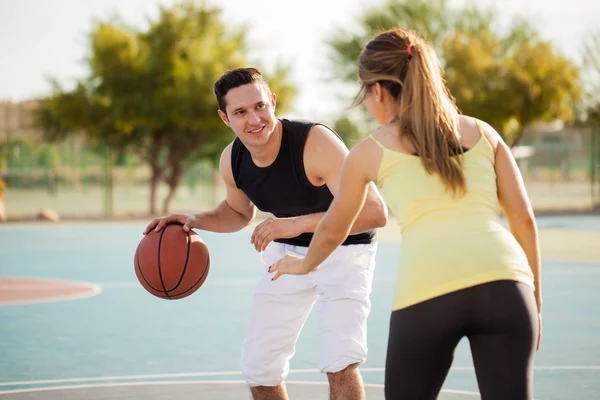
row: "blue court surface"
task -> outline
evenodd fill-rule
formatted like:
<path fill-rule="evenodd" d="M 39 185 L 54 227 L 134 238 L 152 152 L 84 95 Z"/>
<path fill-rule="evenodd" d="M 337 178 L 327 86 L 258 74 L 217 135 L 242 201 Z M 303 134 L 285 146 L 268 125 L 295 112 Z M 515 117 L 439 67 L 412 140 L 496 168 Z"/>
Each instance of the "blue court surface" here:
<path fill-rule="evenodd" d="M 15 224 L 0 226 L 0 278 L 45 278 L 90 283 L 97 292 L 84 297 L 48 302 L 18 303 L 0 306 L 0 399 L 248 399 L 249 395 L 239 371 L 240 346 L 244 336 L 253 288 L 263 270 L 258 255 L 250 244 L 251 229 L 232 234 L 200 233 L 211 250 L 211 270 L 203 287 L 187 299 L 171 301 L 156 298 L 144 291 L 134 275 L 133 255 L 146 223 L 142 222 Z M 600 262 L 545 259 L 543 267 L 544 293 L 544 328 L 543 343 L 535 362 L 535 399 L 600 399 Z M 399 244 L 382 240 L 379 246 L 372 298 L 373 307 L 369 322 L 369 359 L 360 369 L 367 388 L 367 399 L 383 399 L 383 382 L 388 323 L 397 262 L 400 256 Z M 314 314 L 306 324 L 296 348 L 288 379 L 291 399 L 327 399 L 326 377 L 317 372 L 318 331 Z M 478 391 L 467 341 L 462 341 L 457 350 L 453 366 L 445 383 L 441 399 L 477 399 Z M 540 228 L 569 231 L 582 230 L 591 234 L 600 232 L 600 218 L 540 218 Z M 0 292 L 15 289 L 0 285 Z"/>

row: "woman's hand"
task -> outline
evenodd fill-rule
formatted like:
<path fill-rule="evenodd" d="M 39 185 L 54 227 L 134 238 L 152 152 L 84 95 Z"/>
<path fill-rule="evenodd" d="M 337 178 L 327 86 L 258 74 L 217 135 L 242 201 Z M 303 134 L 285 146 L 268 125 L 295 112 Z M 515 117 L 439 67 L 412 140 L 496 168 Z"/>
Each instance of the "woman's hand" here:
<path fill-rule="evenodd" d="M 313 268 L 309 267 L 304 264 L 304 258 L 290 255 L 286 255 L 285 257 L 281 259 L 269 268 L 269 272 L 276 272 L 275 276 L 272 279 L 273 281 L 277 279 L 282 275 L 285 274 L 304 275 L 316 270 L 320 267 L 318 266 Z"/>

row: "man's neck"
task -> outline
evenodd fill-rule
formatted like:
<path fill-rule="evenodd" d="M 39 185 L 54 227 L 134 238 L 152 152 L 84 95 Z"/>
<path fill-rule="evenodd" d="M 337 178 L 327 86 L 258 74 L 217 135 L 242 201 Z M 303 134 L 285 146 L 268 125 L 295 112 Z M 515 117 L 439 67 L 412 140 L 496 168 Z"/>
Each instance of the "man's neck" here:
<path fill-rule="evenodd" d="M 249 147 L 248 149 L 255 164 L 260 167 L 266 167 L 272 164 L 278 156 L 280 149 L 282 138 L 282 124 L 280 120 L 278 120 L 274 131 L 265 145 L 259 148 L 253 147 Z"/>

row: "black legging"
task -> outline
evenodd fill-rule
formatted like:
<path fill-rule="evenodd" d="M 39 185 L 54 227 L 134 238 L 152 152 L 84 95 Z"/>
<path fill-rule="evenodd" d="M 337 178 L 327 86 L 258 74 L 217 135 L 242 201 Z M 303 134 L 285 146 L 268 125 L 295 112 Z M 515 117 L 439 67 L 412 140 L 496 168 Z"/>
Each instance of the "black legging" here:
<path fill-rule="evenodd" d="M 391 317 L 385 376 L 385 396 L 387 400 L 423 400 L 436 399 L 451 366 L 455 349 L 461 338 L 466 336 L 469 340 L 479 388 L 483 400 L 529 400 L 533 398 L 533 363 L 538 331 L 537 309 L 533 291 L 529 286 L 515 281 L 495 281 L 443 295 L 394 312 Z"/>

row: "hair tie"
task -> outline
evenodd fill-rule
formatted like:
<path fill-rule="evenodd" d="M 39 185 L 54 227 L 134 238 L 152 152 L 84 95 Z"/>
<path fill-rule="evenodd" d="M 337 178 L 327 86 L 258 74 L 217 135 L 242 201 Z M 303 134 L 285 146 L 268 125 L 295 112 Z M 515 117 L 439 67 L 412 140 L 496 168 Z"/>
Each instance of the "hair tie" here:
<path fill-rule="evenodd" d="M 408 55 L 412 57 L 413 53 L 412 48 L 413 50 L 413 44 L 409 44 L 407 48 L 407 51 Z"/>

